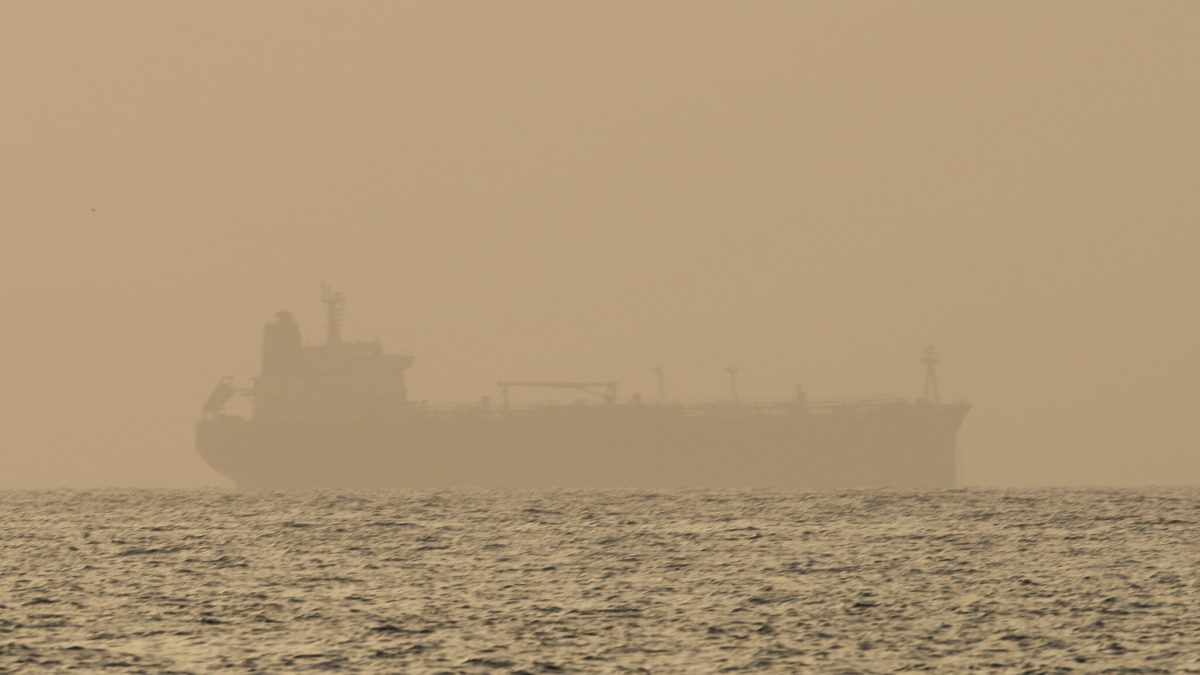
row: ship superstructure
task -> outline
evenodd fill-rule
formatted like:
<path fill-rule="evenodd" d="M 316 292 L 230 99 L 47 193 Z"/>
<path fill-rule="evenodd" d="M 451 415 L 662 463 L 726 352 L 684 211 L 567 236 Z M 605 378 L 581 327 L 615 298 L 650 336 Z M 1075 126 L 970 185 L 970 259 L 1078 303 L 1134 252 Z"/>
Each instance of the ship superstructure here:
<path fill-rule="evenodd" d="M 323 345 L 305 346 L 291 313 L 281 310 L 264 328 L 261 373 L 251 386 L 238 388 L 232 378 L 222 378 L 205 404 L 196 430 L 197 448 L 212 466 L 245 488 L 334 487 L 395 488 L 458 487 L 768 487 L 801 489 L 855 487 L 952 487 L 956 481 L 956 433 L 970 407 L 967 403 L 943 404 L 937 401 L 936 355 L 927 353 L 926 397 L 916 400 L 892 399 L 810 402 L 800 389 L 791 400 L 752 404 L 738 400 L 736 369 L 729 369 L 730 398 L 721 403 L 687 404 L 664 400 L 661 370 L 656 369 L 659 395 L 656 402 L 618 401 L 616 382 L 500 381 L 501 400 L 495 405 L 487 398 L 468 406 L 430 406 L 409 401 L 405 376 L 414 361 L 411 355 L 386 353 L 378 342 L 349 342 L 342 339 L 343 295 L 326 288 L 327 332 Z M 568 405 L 513 406 L 511 390 L 530 387 L 572 390 L 586 398 Z M 226 412 L 228 401 L 241 393 L 253 401 L 253 414 L 246 418 Z"/>

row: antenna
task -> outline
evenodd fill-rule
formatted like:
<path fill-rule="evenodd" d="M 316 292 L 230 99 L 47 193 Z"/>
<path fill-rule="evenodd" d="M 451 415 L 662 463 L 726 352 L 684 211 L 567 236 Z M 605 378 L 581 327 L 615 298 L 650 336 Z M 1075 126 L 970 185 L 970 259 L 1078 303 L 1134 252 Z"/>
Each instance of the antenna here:
<path fill-rule="evenodd" d="M 729 374 L 730 399 L 735 403 L 739 401 L 738 395 L 737 380 L 738 367 L 729 367 L 726 369 Z"/>
<path fill-rule="evenodd" d="M 940 399 L 936 366 L 939 361 L 937 354 L 936 347 L 932 344 L 927 347 L 924 358 L 922 360 L 926 367 L 924 386 L 924 398 L 934 403 L 939 403 Z"/>
<path fill-rule="evenodd" d="M 654 370 L 657 382 L 657 402 L 661 404 L 665 399 L 665 390 L 663 369 L 657 366 Z"/>
<path fill-rule="evenodd" d="M 345 300 L 344 293 L 335 290 L 327 284 L 322 281 L 322 301 L 327 307 L 327 337 L 326 342 L 327 346 L 337 345 L 341 343 L 341 334 L 342 320 L 345 308 Z"/>

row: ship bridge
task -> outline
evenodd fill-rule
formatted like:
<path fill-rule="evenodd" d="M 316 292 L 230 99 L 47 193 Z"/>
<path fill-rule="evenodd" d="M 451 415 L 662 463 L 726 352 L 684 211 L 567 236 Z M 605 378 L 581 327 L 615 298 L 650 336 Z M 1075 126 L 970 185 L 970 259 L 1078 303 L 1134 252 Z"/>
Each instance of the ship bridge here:
<path fill-rule="evenodd" d="M 325 343 L 317 346 L 303 346 L 300 330 L 289 311 L 281 311 L 264 328 L 261 374 L 254 387 L 255 417 L 259 419 L 296 420 L 349 423 L 389 417 L 408 407 L 406 371 L 415 361 L 410 354 L 387 354 L 379 342 L 343 341 L 341 331 L 344 303 L 343 295 L 326 288 L 323 297 L 327 307 L 328 325 Z"/>

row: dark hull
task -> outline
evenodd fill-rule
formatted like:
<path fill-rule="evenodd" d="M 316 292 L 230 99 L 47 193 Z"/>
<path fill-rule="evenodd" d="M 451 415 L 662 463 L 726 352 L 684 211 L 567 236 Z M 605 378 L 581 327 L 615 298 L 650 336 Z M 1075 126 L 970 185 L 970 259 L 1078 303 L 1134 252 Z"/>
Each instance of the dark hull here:
<path fill-rule="evenodd" d="M 969 406 L 906 403 L 814 414 L 756 415 L 737 407 L 696 415 L 666 406 L 624 406 L 553 410 L 537 414 L 456 413 L 449 415 L 414 413 L 386 422 L 345 424 L 261 421 L 219 416 L 198 423 L 197 448 L 212 466 L 246 489 L 326 487 L 382 489 L 464 487 L 761 487 L 791 489 L 819 489 L 861 487 L 953 488 L 956 478 L 956 434 Z"/>

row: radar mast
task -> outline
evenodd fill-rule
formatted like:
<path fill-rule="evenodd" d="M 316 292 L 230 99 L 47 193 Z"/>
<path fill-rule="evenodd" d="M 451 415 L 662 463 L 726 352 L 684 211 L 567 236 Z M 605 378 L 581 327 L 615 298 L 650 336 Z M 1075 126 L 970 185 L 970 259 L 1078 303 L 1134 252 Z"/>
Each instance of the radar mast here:
<path fill-rule="evenodd" d="M 345 301 L 344 292 L 336 291 L 326 283 L 322 283 L 322 302 L 327 306 L 327 331 L 326 346 L 332 346 L 341 344 L 341 333 L 342 321 L 345 308 Z"/>
<path fill-rule="evenodd" d="M 924 387 L 924 398 L 933 403 L 940 403 L 938 380 L 936 369 L 939 360 L 937 356 L 936 347 L 932 344 L 927 347 L 924 358 L 922 360 L 926 367 Z"/>

